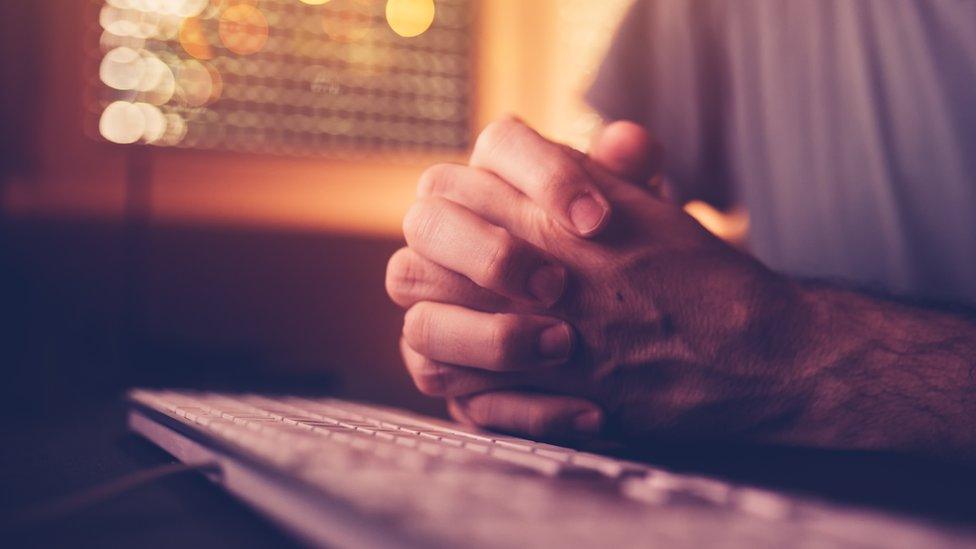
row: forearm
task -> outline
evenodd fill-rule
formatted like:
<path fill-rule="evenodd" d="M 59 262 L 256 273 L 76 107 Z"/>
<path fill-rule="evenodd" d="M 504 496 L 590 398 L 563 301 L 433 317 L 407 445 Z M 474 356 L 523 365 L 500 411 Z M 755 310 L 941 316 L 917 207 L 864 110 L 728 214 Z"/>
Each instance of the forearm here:
<path fill-rule="evenodd" d="M 836 447 L 882 449 L 939 455 L 959 459 L 976 460 L 976 322 L 963 315 L 903 304 L 821 284 L 800 283 L 800 292 L 809 320 L 797 356 L 798 378 L 811 394 L 790 437 L 799 442 Z"/>

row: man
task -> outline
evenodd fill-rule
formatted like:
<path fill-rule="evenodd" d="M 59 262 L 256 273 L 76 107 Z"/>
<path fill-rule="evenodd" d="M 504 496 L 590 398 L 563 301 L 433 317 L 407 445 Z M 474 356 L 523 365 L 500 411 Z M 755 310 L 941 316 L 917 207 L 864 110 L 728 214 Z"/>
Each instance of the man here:
<path fill-rule="evenodd" d="M 609 125 L 587 156 L 547 140 L 515 118 L 494 122 L 478 138 L 468 166 L 438 165 L 420 180 L 418 201 L 403 221 L 407 245 L 389 261 L 387 290 L 406 313 L 401 349 L 408 369 L 422 392 L 447 398 L 451 414 L 468 423 L 540 437 L 569 435 L 729 439 L 836 448 L 871 448 L 976 459 L 976 322 L 960 313 L 918 306 L 810 279 L 828 277 L 917 297 L 976 302 L 976 110 L 970 107 L 976 76 L 976 3 L 953 0 L 737 0 L 661 0 L 638 2 L 629 13 L 588 98 L 608 119 L 629 117 L 654 130 L 669 152 L 662 168 L 652 139 L 641 127 L 624 121 Z M 674 182 L 677 201 L 699 198 L 724 206 L 734 194 L 750 211 L 752 257 L 713 237 L 654 186 L 641 183 L 660 171 Z"/>

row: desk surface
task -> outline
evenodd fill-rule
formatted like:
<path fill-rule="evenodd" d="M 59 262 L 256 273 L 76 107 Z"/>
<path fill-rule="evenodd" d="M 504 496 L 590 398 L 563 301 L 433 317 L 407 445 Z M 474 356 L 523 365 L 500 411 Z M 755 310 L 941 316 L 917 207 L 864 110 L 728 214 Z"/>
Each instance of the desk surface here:
<path fill-rule="evenodd" d="M 140 488 L 54 524 L 15 534 L 21 545 L 41 547 L 77 546 L 90 547 L 280 547 L 292 544 L 275 528 L 201 476 L 191 474 L 171 477 Z M 4 515 L 13 510 L 86 489 L 123 475 L 174 461 L 170 456 L 147 441 L 126 431 L 124 407 L 120 399 L 105 398 L 101 404 L 83 405 L 57 418 L 35 418 L 22 424 L 5 424 L 3 449 L 0 453 L 0 506 Z"/>
<path fill-rule="evenodd" d="M 746 448 L 668 447 L 642 453 L 653 462 L 677 469 L 706 472 L 766 485 L 783 487 L 837 500 L 883 507 L 907 514 L 976 527 L 976 506 L 971 495 L 976 493 L 976 469 L 884 455 Z M 119 399 L 103 397 L 73 406 L 69 412 L 6 422 L 3 431 L 3 446 L 0 457 L 0 515 L 87 488 L 132 472 L 171 462 L 169 455 L 125 430 L 124 407 Z M 193 475 L 168 478 L 66 519 L 19 536 L 23 545 L 38 546 L 160 547 L 187 546 L 281 547 L 290 543 L 272 526 L 201 477 Z"/>

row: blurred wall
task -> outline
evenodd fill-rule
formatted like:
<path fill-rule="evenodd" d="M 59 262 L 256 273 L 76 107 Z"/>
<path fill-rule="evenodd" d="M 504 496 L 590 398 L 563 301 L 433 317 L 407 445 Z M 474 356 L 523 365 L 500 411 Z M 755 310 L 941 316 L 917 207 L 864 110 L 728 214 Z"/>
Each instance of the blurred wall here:
<path fill-rule="evenodd" d="M 333 373 L 347 392 L 432 411 L 439 405 L 416 395 L 400 366 L 395 347 L 402 315 L 386 298 L 383 288 L 385 259 L 400 245 L 399 222 L 413 198 L 415 180 L 426 166 L 436 161 L 464 161 L 462 156 L 356 160 L 300 159 L 155 148 L 120 147 L 88 138 L 85 86 L 97 71 L 89 20 L 95 15 L 88 0 L 16 1 L 4 3 L 3 73 L 31 83 L 5 98 L 4 114 L 17 112 L 23 122 L 9 139 L 18 144 L 0 179 L 3 221 L 0 245 L 5 319 L 21 327 L 6 333 L 13 392 L 22 384 L 44 386 L 54 397 L 111 379 L 113 387 L 134 382 L 189 382 L 202 377 L 231 377 L 265 372 L 329 383 Z M 584 143 L 596 120 L 576 99 L 626 1 L 489 0 L 479 3 L 474 64 L 477 127 L 505 112 L 516 112 L 548 133 L 576 144 Z"/>

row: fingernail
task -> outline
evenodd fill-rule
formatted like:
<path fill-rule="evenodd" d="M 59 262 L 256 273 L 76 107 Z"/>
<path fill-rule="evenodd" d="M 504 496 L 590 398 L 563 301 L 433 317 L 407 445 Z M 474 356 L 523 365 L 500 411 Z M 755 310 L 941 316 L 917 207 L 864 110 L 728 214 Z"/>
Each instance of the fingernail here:
<path fill-rule="evenodd" d="M 573 201 L 570 206 L 569 211 L 569 215 L 573 224 L 580 233 L 585 236 L 590 234 L 598 229 L 602 224 L 608 212 L 608 210 L 599 203 L 589 194 L 584 194 Z"/>
<path fill-rule="evenodd" d="M 559 323 L 543 330 L 539 337 L 539 352 L 542 357 L 554 359 L 564 359 L 570 356 L 572 348 L 572 337 L 567 324 L 563 323 Z"/>
<path fill-rule="evenodd" d="M 574 417 L 572 424 L 574 430 L 581 433 L 590 434 L 594 434 L 598 432 L 602 425 L 602 413 L 597 410 L 590 410 L 581 413 Z"/>
<path fill-rule="evenodd" d="M 528 288 L 530 293 L 539 301 L 548 306 L 555 304 L 562 295 L 564 291 L 565 283 L 565 272 L 563 268 L 555 265 L 545 265 L 530 275 L 528 282 Z"/>

